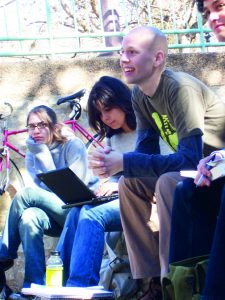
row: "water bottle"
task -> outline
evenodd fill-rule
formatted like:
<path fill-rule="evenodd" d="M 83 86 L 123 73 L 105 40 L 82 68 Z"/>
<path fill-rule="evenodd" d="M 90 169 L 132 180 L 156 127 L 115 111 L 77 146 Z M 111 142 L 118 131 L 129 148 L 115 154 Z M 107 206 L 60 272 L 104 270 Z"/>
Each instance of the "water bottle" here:
<path fill-rule="evenodd" d="M 46 270 L 46 286 L 57 287 L 58 287 L 62 286 L 63 282 L 63 263 L 60 257 L 60 253 L 57 251 L 52 251 L 50 256 L 48 260 L 47 259 Z"/>

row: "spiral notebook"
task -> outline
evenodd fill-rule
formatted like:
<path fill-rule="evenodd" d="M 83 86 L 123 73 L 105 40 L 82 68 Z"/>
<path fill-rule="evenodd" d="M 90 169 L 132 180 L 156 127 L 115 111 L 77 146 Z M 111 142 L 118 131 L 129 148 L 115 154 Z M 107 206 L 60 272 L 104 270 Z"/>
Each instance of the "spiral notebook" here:
<path fill-rule="evenodd" d="M 102 299 L 100 300 L 109 299 L 114 299 L 113 294 L 111 291 L 104 290 L 103 288 L 97 286 L 95 287 L 89 287 L 85 288 L 79 287 L 51 287 L 43 286 L 36 284 L 32 283 L 30 288 L 23 288 L 21 292 L 25 295 L 32 295 L 36 296 L 42 300 L 54 299 L 55 300 L 63 300 L 67 299 L 74 300 L 95 299 Z"/>
<path fill-rule="evenodd" d="M 98 197 L 69 167 L 59 169 L 37 174 L 37 177 L 53 192 L 66 204 L 61 207 L 64 208 L 70 208 L 75 206 L 79 206 L 87 204 L 97 204 L 111 201 L 118 198 L 118 194 L 113 194 L 109 196 L 102 196 Z"/>

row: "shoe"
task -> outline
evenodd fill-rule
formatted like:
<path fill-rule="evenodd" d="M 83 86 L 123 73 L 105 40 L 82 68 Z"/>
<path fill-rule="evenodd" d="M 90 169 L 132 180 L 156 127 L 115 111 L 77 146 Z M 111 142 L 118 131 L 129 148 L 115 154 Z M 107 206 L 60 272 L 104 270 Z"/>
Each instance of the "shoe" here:
<path fill-rule="evenodd" d="M 12 267 L 14 263 L 14 260 L 12 259 L 5 259 L 7 260 L 0 259 L 0 269 L 4 271 L 6 271 Z"/>
<path fill-rule="evenodd" d="M 0 260 L 0 299 L 8 299 L 9 295 L 13 292 L 12 291 L 7 285 L 6 282 L 5 271 L 12 267 L 14 263 L 15 262 L 11 259 L 6 259 L 8 260 Z"/>
<path fill-rule="evenodd" d="M 29 295 L 25 295 L 21 293 L 12 293 L 8 298 L 8 300 L 31 300 L 35 298 L 35 296 Z"/>
<path fill-rule="evenodd" d="M 140 300 L 161 300 L 163 299 L 162 294 L 162 290 L 161 286 L 160 277 L 154 277 L 150 280 L 148 290 L 139 298 L 137 299 Z"/>
<path fill-rule="evenodd" d="M 6 284 L 5 284 L 3 288 L 1 290 L 0 295 L 0 299 L 9 299 L 10 296 L 13 292 L 10 287 Z"/>

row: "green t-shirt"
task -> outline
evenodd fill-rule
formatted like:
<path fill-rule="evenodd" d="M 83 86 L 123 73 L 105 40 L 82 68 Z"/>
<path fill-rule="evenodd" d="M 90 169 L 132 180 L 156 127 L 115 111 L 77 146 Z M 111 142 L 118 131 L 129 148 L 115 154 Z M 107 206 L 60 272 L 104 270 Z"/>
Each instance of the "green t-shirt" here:
<path fill-rule="evenodd" d="M 220 149 L 225 147 L 225 103 L 216 96 L 205 84 L 189 74 L 181 72 L 174 72 L 168 69 L 163 72 L 160 83 L 153 97 L 146 96 L 136 85 L 133 89 L 132 97 L 133 105 L 137 119 L 137 130 L 148 129 L 150 125 L 157 131 L 162 138 L 172 149 L 176 151 L 179 139 L 199 134 L 203 135 L 204 146 L 209 146 L 213 149 Z"/>

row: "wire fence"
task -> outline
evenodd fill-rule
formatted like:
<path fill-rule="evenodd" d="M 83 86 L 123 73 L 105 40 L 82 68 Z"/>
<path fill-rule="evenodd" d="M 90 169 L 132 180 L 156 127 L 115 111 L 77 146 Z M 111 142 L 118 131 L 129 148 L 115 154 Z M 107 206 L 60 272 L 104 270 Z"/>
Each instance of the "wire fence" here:
<path fill-rule="evenodd" d="M 24 56 L 25 57 L 35 56 L 52 58 L 61 57 L 72 57 L 83 53 L 91 55 L 108 54 L 114 53 L 120 49 L 121 40 L 124 34 L 130 29 L 138 25 L 152 25 L 164 31 L 168 38 L 170 52 L 174 53 L 179 52 L 220 51 L 224 43 L 217 43 L 209 29 L 203 23 L 201 15 L 197 13 L 194 0 L 190 1 L 166 0 L 78 0 L 1 0 L 0 5 L 0 57 Z"/>

